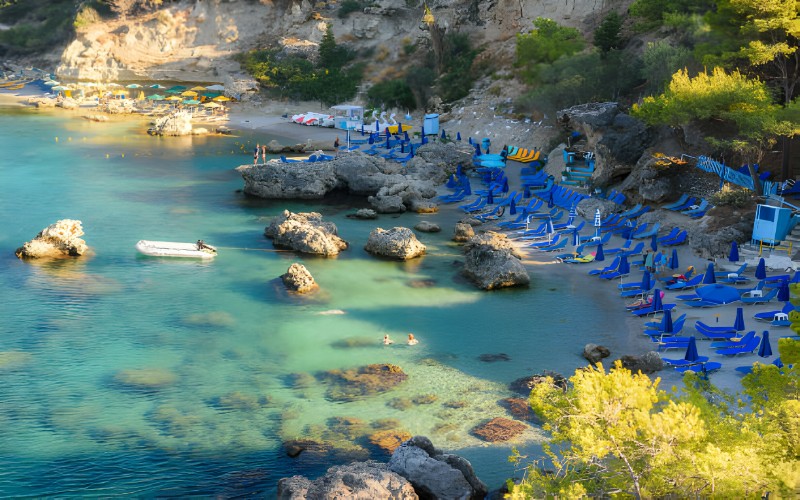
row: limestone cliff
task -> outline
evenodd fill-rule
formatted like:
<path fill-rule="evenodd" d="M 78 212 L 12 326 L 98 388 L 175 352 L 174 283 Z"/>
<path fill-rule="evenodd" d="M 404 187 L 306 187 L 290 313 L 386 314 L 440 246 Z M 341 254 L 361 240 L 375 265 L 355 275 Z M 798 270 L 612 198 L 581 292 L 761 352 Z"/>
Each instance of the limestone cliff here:
<path fill-rule="evenodd" d="M 324 33 L 326 23 L 331 22 L 336 40 L 359 49 L 375 49 L 375 64 L 371 67 L 372 74 L 379 74 L 398 60 L 404 44 L 429 37 L 421 24 L 422 1 L 377 0 L 361 12 L 354 12 L 344 19 L 337 17 L 338 3 L 334 1 L 312 3 L 306 0 L 182 0 L 155 12 L 140 17 L 103 22 L 81 28 L 72 42 L 65 49 L 56 73 L 62 78 L 93 80 L 155 80 L 225 82 L 239 67 L 229 56 L 242 51 L 277 43 L 294 50 L 313 51 Z M 476 45 L 485 47 L 485 57 L 510 63 L 514 48 L 514 34 L 529 30 L 535 17 L 543 16 L 590 33 L 608 11 L 625 11 L 631 0 L 490 0 L 433 0 L 428 2 L 439 25 L 472 35 Z"/>

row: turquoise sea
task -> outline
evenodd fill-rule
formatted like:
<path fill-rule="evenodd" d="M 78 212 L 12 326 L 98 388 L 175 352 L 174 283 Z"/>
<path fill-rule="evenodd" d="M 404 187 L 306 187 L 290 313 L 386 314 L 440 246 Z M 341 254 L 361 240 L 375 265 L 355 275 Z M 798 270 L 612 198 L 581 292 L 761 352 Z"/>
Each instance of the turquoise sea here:
<path fill-rule="evenodd" d="M 272 138 L 264 136 L 157 138 L 146 135 L 146 121 L 91 122 L 69 114 L 8 107 L 0 109 L 0 350 L 0 497 L 216 496 L 229 497 L 258 493 L 273 496 L 279 478 L 299 474 L 317 477 L 330 465 L 354 459 L 388 458 L 366 438 L 379 429 L 392 428 L 429 436 L 437 447 L 465 456 L 492 489 L 516 473 L 507 459 L 513 445 L 534 458 L 542 435 L 534 426 L 516 441 L 491 446 L 469 434 L 473 426 L 496 416 L 509 416 L 497 401 L 514 395 L 507 388 L 512 380 L 547 369 L 569 374 L 586 362 L 579 356 L 585 342 L 603 343 L 619 354 L 642 352 L 645 347 L 624 322 L 618 297 L 592 292 L 589 278 L 564 266 L 532 265 L 530 288 L 484 293 L 458 277 L 459 247 L 449 242 L 457 214 L 383 216 L 376 221 L 359 221 L 345 217 L 366 201 L 348 196 L 317 202 L 264 201 L 244 196 L 236 166 L 250 162 L 247 144 Z M 262 233 L 270 218 L 284 210 L 322 212 L 351 246 L 337 258 L 323 259 L 276 251 Z M 53 262 L 22 262 L 13 251 L 50 224 L 66 218 L 81 220 L 92 256 Z M 413 226 L 421 218 L 441 224 L 443 233 L 417 235 L 429 247 L 427 256 L 404 264 L 376 259 L 362 250 L 373 227 Z M 387 392 L 342 400 L 333 396 L 321 371 L 354 369 L 373 362 L 401 365 L 409 379 Z M 193 241 L 201 238 L 222 248 L 212 263 L 138 256 L 133 246 L 138 239 Z M 294 262 L 305 264 L 322 288 L 310 298 L 290 297 L 277 279 Z M 281 445 L 286 439 L 325 440 L 333 448 L 289 458 Z M 505 353 L 507 361 L 483 362 L 479 355 Z M 421 342 L 411 348 L 402 341 L 412 331 Z M 382 346 L 383 333 L 389 333 L 398 344 Z"/>

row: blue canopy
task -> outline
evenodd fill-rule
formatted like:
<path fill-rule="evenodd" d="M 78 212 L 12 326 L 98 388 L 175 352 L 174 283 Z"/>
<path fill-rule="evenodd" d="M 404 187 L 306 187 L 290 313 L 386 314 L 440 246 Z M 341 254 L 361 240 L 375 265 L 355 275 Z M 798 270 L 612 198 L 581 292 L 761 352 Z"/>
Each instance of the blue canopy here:
<path fill-rule="evenodd" d="M 738 262 L 739 258 L 738 246 L 736 241 L 732 241 L 731 246 L 731 248 L 728 259 L 731 262 Z"/>
<path fill-rule="evenodd" d="M 604 244 L 600 243 L 597 248 L 596 253 L 594 260 L 597 261 L 604 261 L 603 245 Z"/>

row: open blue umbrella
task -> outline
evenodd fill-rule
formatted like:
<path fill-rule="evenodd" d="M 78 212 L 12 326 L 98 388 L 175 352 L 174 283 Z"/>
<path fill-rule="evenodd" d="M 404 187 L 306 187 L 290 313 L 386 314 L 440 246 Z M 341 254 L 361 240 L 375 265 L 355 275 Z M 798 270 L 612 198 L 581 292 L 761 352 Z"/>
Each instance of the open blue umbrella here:
<path fill-rule="evenodd" d="M 743 307 L 737 307 L 736 316 L 733 327 L 737 332 L 741 332 L 746 329 L 744 321 L 743 312 Z"/>
<path fill-rule="evenodd" d="M 731 246 L 731 247 L 728 259 L 731 262 L 737 262 L 739 261 L 739 257 L 738 246 L 736 241 L 732 241 Z"/>
<path fill-rule="evenodd" d="M 672 317 L 671 310 L 665 310 L 664 313 L 664 317 L 663 317 L 661 330 L 663 334 L 670 334 L 674 333 L 674 326 Z"/>
<path fill-rule="evenodd" d="M 460 132 L 457 132 L 456 140 L 459 141 L 461 141 L 462 140 Z"/>
<path fill-rule="evenodd" d="M 510 215 L 514 215 L 517 213 L 517 209 L 516 204 L 514 199 L 512 198 L 509 205 L 509 213 Z"/>
<path fill-rule="evenodd" d="M 772 351 L 769 338 L 769 331 L 765 330 L 762 334 L 762 338 L 759 346 L 758 353 L 758 357 L 766 358 L 772 356 Z"/>
<path fill-rule="evenodd" d="M 708 266 L 703 279 L 702 284 L 712 284 L 716 283 L 715 273 L 714 266 L 713 262 L 709 262 Z"/>
<path fill-rule="evenodd" d="M 594 260 L 597 261 L 604 261 L 604 254 L 603 247 L 602 243 L 598 245 L 595 256 Z"/>
<path fill-rule="evenodd" d="M 755 278 L 759 280 L 765 279 L 767 275 L 766 276 L 765 259 L 763 258 L 762 257 L 759 261 L 755 271 Z"/>
<path fill-rule="evenodd" d="M 694 336 L 690 336 L 686 352 L 684 358 L 684 360 L 691 362 L 698 362 L 699 356 L 696 345 L 696 341 Z"/>
<path fill-rule="evenodd" d="M 791 296 L 788 281 L 783 280 L 778 290 L 777 299 L 779 301 L 786 302 L 790 300 Z"/>
<path fill-rule="evenodd" d="M 678 269 L 679 267 L 679 261 L 678 256 L 677 249 L 673 248 L 672 255 L 671 253 L 671 257 L 669 260 L 668 267 L 673 270 Z"/>
<path fill-rule="evenodd" d="M 492 191 L 491 192 L 491 188 L 488 192 L 487 197 L 487 204 L 492 204 L 494 203 L 494 199 Z"/>
<path fill-rule="evenodd" d="M 663 305 L 661 297 L 661 293 L 659 289 L 655 289 L 652 302 L 652 306 L 653 312 L 663 311 Z"/>
<path fill-rule="evenodd" d="M 655 252 L 656 252 L 658 248 L 657 235 L 658 234 L 653 234 L 651 238 L 650 246 L 654 253 Z"/>

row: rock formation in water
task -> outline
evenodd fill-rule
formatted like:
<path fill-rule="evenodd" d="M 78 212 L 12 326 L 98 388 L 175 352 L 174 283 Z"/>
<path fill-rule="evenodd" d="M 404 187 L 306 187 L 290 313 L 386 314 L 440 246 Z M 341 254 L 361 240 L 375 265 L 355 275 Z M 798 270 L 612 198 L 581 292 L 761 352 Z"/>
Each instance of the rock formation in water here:
<path fill-rule="evenodd" d="M 184 111 L 177 111 L 157 118 L 152 129 L 150 129 L 150 133 L 154 135 L 179 136 L 190 135 L 193 133 L 192 126 L 192 115 Z"/>
<path fill-rule="evenodd" d="M 401 227 L 396 227 L 388 230 L 377 228 L 372 231 L 365 246 L 366 251 L 373 254 L 394 259 L 407 260 L 421 256 L 425 253 L 426 247 L 416 237 L 414 233 L 410 229 Z"/>
<path fill-rule="evenodd" d="M 84 255 L 89 249 L 85 242 L 80 236 L 84 235 L 81 220 L 62 219 L 42 230 L 35 238 L 16 250 L 17 258 L 47 258 L 77 256 Z"/>
<path fill-rule="evenodd" d="M 298 263 L 293 263 L 288 269 L 286 273 L 280 277 L 287 289 L 300 293 L 307 293 L 317 289 L 318 285 L 311 274 L 306 267 Z"/>
<path fill-rule="evenodd" d="M 283 478 L 278 483 L 278 498 L 287 500 L 335 498 L 348 498 L 371 499 L 375 498 L 410 499 L 424 498 L 431 499 L 455 499 L 476 500 L 485 498 L 488 492 L 486 485 L 476 476 L 470 463 L 461 457 L 445 453 L 435 448 L 429 439 L 423 436 L 414 436 L 395 449 L 388 464 L 372 461 L 354 463 L 344 466 L 331 467 L 324 476 L 312 481 L 302 476 Z"/>
<path fill-rule="evenodd" d="M 287 248 L 305 253 L 328 256 L 334 256 L 348 247 L 348 243 L 338 236 L 336 225 L 322 220 L 322 216 L 318 213 L 292 213 L 285 209 L 282 214 L 274 218 L 265 230 L 265 236 L 273 240 L 273 244 L 279 247 Z"/>
<path fill-rule="evenodd" d="M 464 275 L 482 289 L 489 290 L 506 287 L 519 286 L 527 286 L 530 282 L 530 276 L 520 260 L 519 254 L 507 236 L 492 232 L 487 232 L 476 236 L 469 240 L 465 246 L 465 264 L 463 270 Z"/>

